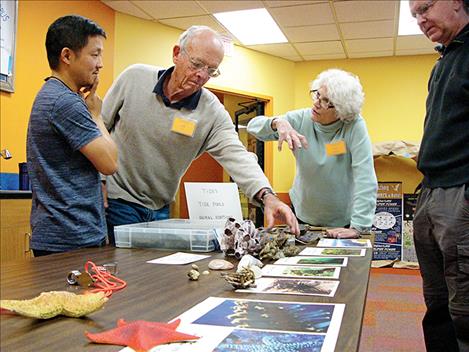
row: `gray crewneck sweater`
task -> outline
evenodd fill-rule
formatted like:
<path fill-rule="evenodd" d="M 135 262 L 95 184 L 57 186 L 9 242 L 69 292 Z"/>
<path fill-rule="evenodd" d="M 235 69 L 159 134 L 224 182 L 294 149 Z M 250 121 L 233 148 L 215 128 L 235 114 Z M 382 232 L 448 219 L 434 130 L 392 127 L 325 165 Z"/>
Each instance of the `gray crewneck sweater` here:
<path fill-rule="evenodd" d="M 104 98 L 102 109 L 102 116 L 105 124 L 118 147 L 119 153 L 119 170 L 113 175 L 107 177 L 108 198 L 121 199 L 139 204 L 151 209 L 159 209 L 173 201 L 182 177 L 193 160 L 207 150 L 226 170 L 247 196 L 252 200 L 255 194 L 263 187 L 271 187 L 269 182 L 258 165 L 255 154 L 248 152 L 240 141 L 229 114 L 213 93 L 203 88 L 199 102 L 195 110 L 167 108 L 161 98 L 152 92 L 158 80 L 158 71 L 164 68 L 140 64 L 130 66 L 119 75 Z M 174 117 L 190 118 L 198 122 L 193 137 L 188 137 L 171 131 Z"/>

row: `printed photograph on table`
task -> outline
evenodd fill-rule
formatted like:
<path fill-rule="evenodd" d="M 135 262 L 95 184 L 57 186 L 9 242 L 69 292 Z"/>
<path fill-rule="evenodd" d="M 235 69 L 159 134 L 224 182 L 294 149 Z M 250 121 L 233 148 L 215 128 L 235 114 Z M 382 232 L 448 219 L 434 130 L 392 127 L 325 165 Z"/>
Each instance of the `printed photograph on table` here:
<path fill-rule="evenodd" d="M 250 329 L 274 330 L 296 332 L 304 332 L 327 333 L 330 326 L 336 304 L 330 304 L 289 302 L 257 301 L 253 300 L 225 299 L 215 307 L 192 322 L 192 324 L 197 324 L 221 326 Z"/>
<path fill-rule="evenodd" d="M 362 248 L 370 248 L 372 247 L 371 242 L 369 239 L 339 239 L 323 238 L 318 242 L 317 247 L 328 247 L 347 248 L 351 248 L 355 247 Z"/>
<path fill-rule="evenodd" d="M 232 333 L 223 340 L 213 352 L 261 352 L 280 351 L 311 352 L 321 352 L 325 337 L 324 335 L 320 335 L 293 333 L 287 333 L 263 331 L 241 330 L 235 329 Z"/>
<path fill-rule="evenodd" d="M 296 266 L 274 265 L 267 265 L 262 268 L 262 276 L 287 277 L 319 278 L 335 279 L 339 278 L 340 271 L 340 267 L 324 267 L 302 266 Z"/>
<path fill-rule="evenodd" d="M 222 297 L 209 297 L 177 317 L 181 322 L 177 330 L 189 334 L 196 335 L 201 338 L 193 342 L 161 345 L 151 350 L 151 352 L 201 352 L 222 351 L 301 352 L 311 351 L 324 352 L 334 352 L 346 304 L 289 302 L 220 298 Z"/>
<path fill-rule="evenodd" d="M 239 289 L 235 292 L 259 293 L 276 294 L 304 295 L 325 296 L 330 297 L 334 296 L 339 284 L 339 281 L 327 280 L 297 279 L 260 278 L 256 280 L 256 287 L 252 287 L 247 289 Z"/>
<path fill-rule="evenodd" d="M 366 249 L 361 249 L 339 248 L 324 248 L 308 247 L 304 249 L 298 254 L 301 256 L 325 256 L 336 257 L 347 256 L 345 257 L 352 256 L 365 256 Z"/>
<path fill-rule="evenodd" d="M 287 257 L 278 259 L 274 264 L 277 265 L 302 265 L 309 266 L 307 265 L 316 266 L 336 266 L 343 267 L 347 266 L 348 258 L 344 257 L 312 257 L 296 256 L 294 257 Z"/>

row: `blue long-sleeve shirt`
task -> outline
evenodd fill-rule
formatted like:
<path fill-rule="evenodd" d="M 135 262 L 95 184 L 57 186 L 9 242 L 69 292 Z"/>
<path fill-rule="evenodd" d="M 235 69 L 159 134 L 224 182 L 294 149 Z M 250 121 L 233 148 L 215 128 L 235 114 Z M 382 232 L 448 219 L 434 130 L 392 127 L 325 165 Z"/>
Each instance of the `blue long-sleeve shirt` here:
<path fill-rule="evenodd" d="M 371 227 L 375 211 L 377 186 L 377 181 L 374 169 L 371 145 L 364 120 L 361 116 L 346 124 L 340 120 L 329 125 L 322 125 L 312 120 L 311 108 L 289 111 L 284 115 L 277 117 L 288 121 L 297 132 L 305 136 L 309 144 L 307 149 L 303 148 L 294 152 L 296 163 L 296 174 L 293 185 L 289 193 L 298 218 L 304 222 L 317 226 L 340 227 L 347 225 L 362 231 L 367 230 Z M 257 138 L 264 141 L 278 140 L 279 134 L 271 128 L 271 119 L 264 116 L 258 116 L 249 122 L 247 130 Z M 326 144 L 333 144 L 341 141 L 345 141 L 346 151 L 340 155 L 326 156 Z"/>

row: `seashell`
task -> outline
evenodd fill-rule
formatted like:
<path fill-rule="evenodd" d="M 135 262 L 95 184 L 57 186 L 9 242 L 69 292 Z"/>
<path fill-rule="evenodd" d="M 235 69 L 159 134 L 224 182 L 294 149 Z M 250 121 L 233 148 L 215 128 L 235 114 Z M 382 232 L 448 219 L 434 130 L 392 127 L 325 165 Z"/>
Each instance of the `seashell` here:
<path fill-rule="evenodd" d="M 231 284 L 234 288 L 238 289 L 243 288 L 247 288 L 254 285 L 255 283 L 255 276 L 254 272 L 250 269 L 249 268 L 245 268 L 240 271 L 235 273 L 227 274 L 222 274 L 222 275 L 227 282 Z"/>
<path fill-rule="evenodd" d="M 187 273 L 187 275 L 191 281 L 196 281 L 198 280 L 200 275 L 199 271 L 192 269 Z"/>
<path fill-rule="evenodd" d="M 191 266 L 194 270 L 199 271 L 199 268 L 196 264 L 192 264 Z"/>
<path fill-rule="evenodd" d="M 202 272 L 202 275 L 208 275 L 211 273 L 207 270 L 206 270 Z"/>
<path fill-rule="evenodd" d="M 243 269 L 241 268 L 255 266 L 262 267 L 263 265 L 263 263 L 259 260 L 252 256 L 253 255 L 245 254 L 241 259 L 238 265 L 238 270 Z"/>
<path fill-rule="evenodd" d="M 231 263 L 225 260 L 221 259 L 215 259 L 211 261 L 210 261 L 208 265 L 209 269 L 216 270 L 229 270 L 234 268 L 234 265 Z"/>

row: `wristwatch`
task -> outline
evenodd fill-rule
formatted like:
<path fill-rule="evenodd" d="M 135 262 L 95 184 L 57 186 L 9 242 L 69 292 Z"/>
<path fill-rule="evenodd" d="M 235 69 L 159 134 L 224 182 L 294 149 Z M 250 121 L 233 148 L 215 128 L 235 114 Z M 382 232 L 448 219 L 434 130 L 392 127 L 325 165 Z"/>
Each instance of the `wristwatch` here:
<path fill-rule="evenodd" d="M 271 194 L 275 196 L 277 196 L 275 192 L 272 189 L 268 188 L 263 188 L 259 191 L 258 196 L 258 200 L 263 204 L 264 204 L 264 200 L 266 196 L 266 195 Z"/>

